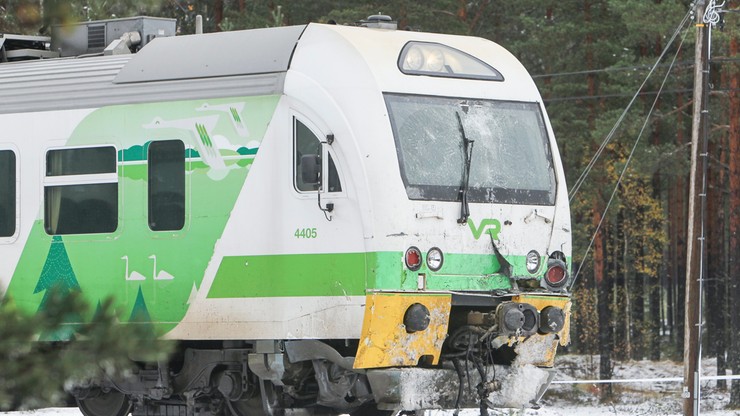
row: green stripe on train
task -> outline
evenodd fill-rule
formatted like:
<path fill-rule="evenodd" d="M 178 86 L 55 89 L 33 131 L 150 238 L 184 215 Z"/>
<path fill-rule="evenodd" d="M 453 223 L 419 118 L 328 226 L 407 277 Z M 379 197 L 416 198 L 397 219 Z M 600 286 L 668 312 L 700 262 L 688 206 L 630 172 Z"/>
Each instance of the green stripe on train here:
<path fill-rule="evenodd" d="M 242 256 L 225 257 L 219 267 L 217 274 L 208 294 L 208 298 L 272 297 L 283 296 L 353 296 L 365 294 L 364 269 L 364 253 L 351 253 L 349 254 L 312 254 L 290 255 Z"/>
<path fill-rule="evenodd" d="M 485 291 L 511 288 L 508 278 L 496 273 L 500 267 L 494 255 L 479 255 L 447 254 L 445 264 L 438 274 L 423 267 L 417 271 L 410 271 L 403 264 L 401 252 L 378 252 L 374 253 L 354 253 L 233 256 L 223 258 L 207 298 L 273 297 L 286 296 L 364 296 L 367 290 L 417 290 L 419 273 L 426 274 L 426 290 L 462 290 Z M 523 255 L 516 258 L 524 261 Z"/>

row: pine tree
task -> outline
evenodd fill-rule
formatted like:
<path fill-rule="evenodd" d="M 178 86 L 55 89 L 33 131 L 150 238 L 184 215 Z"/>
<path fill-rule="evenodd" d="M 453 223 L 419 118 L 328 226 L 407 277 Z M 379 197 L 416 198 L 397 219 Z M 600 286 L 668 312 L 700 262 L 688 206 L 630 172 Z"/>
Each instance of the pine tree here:
<path fill-rule="evenodd" d="M 104 362 L 107 372 L 127 371 L 133 363 L 127 358 L 133 356 L 146 361 L 156 361 L 165 357 L 173 346 L 157 340 L 141 287 L 128 321 L 135 325 L 121 325 L 112 299 L 97 302 L 94 312 L 83 299 L 81 290 L 61 236 L 54 236 L 34 293 L 44 293 L 36 314 L 30 315 L 15 307 L 12 299 L 6 297 L 0 305 L 0 372 L 0 410 L 38 407 L 59 404 L 65 397 L 62 387 L 66 380 L 80 380 L 97 374 Z M 92 316 L 91 320 L 84 320 L 85 316 Z"/>

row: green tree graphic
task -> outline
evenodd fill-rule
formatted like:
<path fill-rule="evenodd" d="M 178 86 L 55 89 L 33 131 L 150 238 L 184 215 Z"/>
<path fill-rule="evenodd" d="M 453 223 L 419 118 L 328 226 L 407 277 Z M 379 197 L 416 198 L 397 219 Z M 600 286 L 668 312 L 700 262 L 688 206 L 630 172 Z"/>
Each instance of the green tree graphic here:
<path fill-rule="evenodd" d="M 141 286 L 140 284 L 138 291 L 137 297 L 130 316 L 129 321 L 134 322 L 140 323 L 151 322 L 151 320 L 149 312 L 145 302 Z"/>
<path fill-rule="evenodd" d="M 35 289 L 34 294 L 45 291 L 38 310 L 39 312 L 52 313 L 48 308 L 50 304 L 50 299 L 54 296 L 63 298 L 74 292 L 82 292 L 71 264 L 63 241 L 61 236 L 53 236 L 49 251 L 43 268 Z M 62 325 L 51 331 L 46 331 L 39 336 L 43 340 L 67 340 L 72 338 L 77 325 L 82 322 L 82 318 L 78 312 L 70 312 L 60 317 Z"/>

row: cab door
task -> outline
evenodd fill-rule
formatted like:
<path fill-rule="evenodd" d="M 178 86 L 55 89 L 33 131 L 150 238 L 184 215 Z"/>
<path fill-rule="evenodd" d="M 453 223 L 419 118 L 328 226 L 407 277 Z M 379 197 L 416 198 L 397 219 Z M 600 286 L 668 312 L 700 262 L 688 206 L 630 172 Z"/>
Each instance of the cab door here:
<path fill-rule="evenodd" d="M 335 135 L 329 126 L 315 115 L 308 117 L 303 112 L 291 111 L 292 139 L 292 192 L 294 199 L 290 208 L 285 204 L 283 217 L 289 225 L 291 247 L 294 253 L 291 263 L 295 271 L 292 281 L 301 285 L 304 296 L 311 296 L 326 307 L 337 312 L 332 314 L 332 323 L 327 323 L 328 332 L 324 336 L 337 337 L 358 337 L 365 292 L 366 264 L 362 222 L 354 186 L 357 181 L 353 181 L 346 161 L 347 152 L 354 150 L 352 138 L 343 133 Z"/>

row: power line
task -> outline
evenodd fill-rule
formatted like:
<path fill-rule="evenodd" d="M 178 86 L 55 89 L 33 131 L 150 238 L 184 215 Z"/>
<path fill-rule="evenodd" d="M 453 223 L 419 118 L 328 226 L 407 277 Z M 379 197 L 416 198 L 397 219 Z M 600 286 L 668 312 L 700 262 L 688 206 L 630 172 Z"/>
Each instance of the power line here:
<path fill-rule="evenodd" d="M 599 99 L 622 98 L 632 97 L 634 94 L 618 94 L 613 94 L 590 95 L 574 96 L 569 96 L 549 98 L 543 98 L 544 103 L 555 102 L 575 101 L 582 100 Z M 694 90 L 686 88 L 688 89 L 675 89 L 662 91 L 661 94 L 676 94 L 690 92 Z M 710 90 L 713 92 L 727 92 L 740 91 L 740 88 L 715 88 Z M 658 94 L 658 91 L 647 91 L 638 93 L 638 96 L 652 96 Z"/>
<path fill-rule="evenodd" d="M 565 72 L 539 74 L 531 75 L 532 79 L 550 78 L 567 76 L 597 74 L 600 73 L 630 71 L 634 72 L 639 71 L 648 71 L 652 69 L 652 67 L 648 65 L 631 65 L 633 66 L 611 67 L 587 70 L 581 70 Z M 716 64 L 740 62 L 740 58 L 712 58 L 709 64 Z M 679 61 L 674 69 L 688 69 L 693 68 L 694 65 L 692 61 Z M 660 64 L 655 67 L 660 68 L 669 66 L 669 64 Z"/>
<path fill-rule="evenodd" d="M 570 284 L 569 289 L 572 289 L 578 278 L 583 265 L 604 221 L 608 210 L 614 198 L 627 171 L 630 162 L 637 148 L 637 146 L 645 130 L 658 101 L 659 95 L 655 99 L 640 131 L 614 188 L 594 232 L 590 242 L 583 256 L 580 264 Z M 595 163 L 611 139 L 632 105 L 635 101 L 638 95 L 636 93 L 595 154 L 576 182 L 575 187 L 569 194 L 569 200 L 573 200 L 580 187 L 584 182 Z M 689 11 L 674 32 L 668 44 L 671 45 L 682 30 L 684 26 L 690 19 L 691 14 Z M 676 52 L 670 65 L 675 65 L 678 54 L 682 46 L 688 31 L 684 31 L 684 35 L 681 39 Z M 666 72 L 661 84 L 659 94 L 662 91 L 666 83 L 671 72 L 671 68 Z M 668 51 L 667 45 L 653 67 L 661 61 Z M 654 71 L 652 69 L 638 90 L 643 88 Z"/>
<path fill-rule="evenodd" d="M 597 69 L 555 73 L 531 75 L 533 79 L 539 78 L 545 78 L 566 76 L 579 75 L 586 75 L 598 73 L 629 71 L 650 71 L 653 67 L 649 65 L 631 65 L 633 66 L 615 67 L 610 67 Z M 679 61 L 678 65 L 676 65 L 676 68 L 693 68 L 693 62 L 689 61 Z M 655 65 L 655 68 L 668 67 L 668 64 Z"/>

